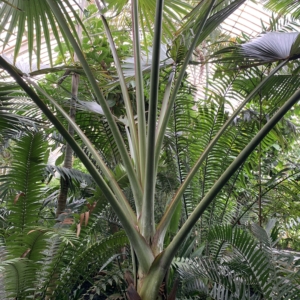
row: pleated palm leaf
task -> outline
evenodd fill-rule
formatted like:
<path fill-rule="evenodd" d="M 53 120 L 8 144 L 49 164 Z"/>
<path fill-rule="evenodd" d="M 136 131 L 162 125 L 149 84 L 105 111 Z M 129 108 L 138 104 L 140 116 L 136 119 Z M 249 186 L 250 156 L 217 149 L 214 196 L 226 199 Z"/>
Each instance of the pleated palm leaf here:
<path fill-rule="evenodd" d="M 64 42 L 71 54 L 72 52 L 71 47 L 63 32 L 58 30 L 59 25 L 53 16 L 53 14 L 47 2 L 41 0 L 33 1 L 6 0 L 2 2 L 0 9 L 1 29 L 6 32 L 3 43 L 2 50 L 12 41 L 12 37 L 16 36 L 13 56 L 15 62 L 19 53 L 21 46 L 24 41 L 28 46 L 30 67 L 32 67 L 33 57 L 34 53 L 36 55 L 37 63 L 37 69 L 40 69 L 41 59 L 41 50 L 42 42 L 45 42 L 51 67 L 53 64 L 53 51 L 51 42 L 54 39 L 57 43 L 59 50 L 62 54 L 65 53 L 63 46 L 63 42 Z M 78 39 L 77 33 L 74 24 L 74 20 L 80 24 L 82 23 L 76 11 L 79 8 L 67 0 L 62 0 L 57 2 L 68 18 L 68 22 L 73 31 L 75 37 Z"/>
<path fill-rule="evenodd" d="M 299 44 L 300 42 L 299 34 L 296 32 L 271 32 L 262 35 L 248 43 L 241 45 L 243 56 L 259 60 L 259 61 L 268 62 L 278 61 L 287 59 L 291 60 L 299 58 L 300 52 Z"/>
<path fill-rule="evenodd" d="M 221 55 L 221 58 L 216 59 L 216 61 L 227 63 L 230 68 L 236 69 L 237 67 L 241 69 L 248 68 L 252 66 L 275 62 L 281 62 L 286 64 L 287 62 L 297 60 L 300 54 L 300 38 L 298 32 L 266 32 L 268 33 L 263 33 L 259 36 L 247 42 L 240 44 L 236 44 L 232 46 L 224 48 L 212 55 L 212 59 Z"/>

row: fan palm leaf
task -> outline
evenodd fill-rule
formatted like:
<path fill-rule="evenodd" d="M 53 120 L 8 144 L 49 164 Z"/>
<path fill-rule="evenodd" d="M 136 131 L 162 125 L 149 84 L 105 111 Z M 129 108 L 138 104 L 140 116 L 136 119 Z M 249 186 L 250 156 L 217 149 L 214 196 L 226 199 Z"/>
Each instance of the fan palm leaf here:
<path fill-rule="evenodd" d="M 226 67 L 237 69 L 237 67 L 241 69 L 248 68 L 252 66 L 281 61 L 296 61 L 300 54 L 300 35 L 296 32 L 267 32 L 269 33 L 264 33 L 257 37 L 247 42 L 223 48 L 212 55 L 211 58 L 228 65 Z M 219 57 L 218 60 L 214 58 Z M 232 63 L 234 60 L 234 66 Z"/>
<path fill-rule="evenodd" d="M 0 31 L 4 36 L 2 51 L 5 50 L 8 45 L 12 40 L 12 37 L 16 36 L 14 43 L 14 61 L 15 63 L 23 42 L 27 41 L 26 43 L 28 48 L 30 67 L 32 67 L 33 59 L 33 55 L 36 54 L 37 66 L 39 70 L 41 62 L 41 50 L 43 39 L 47 47 L 47 51 L 49 56 L 50 65 L 53 66 L 53 52 L 51 43 L 53 39 L 55 40 L 61 53 L 64 54 L 64 50 L 62 40 L 66 43 L 68 49 L 72 54 L 72 51 L 67 39 L 63 32 L 58 30 L 59 26 L 56 21 L 49 6 L 46 1 L 40 0 L 34 1 L 30 0 L 26 1 L 16 0 L 8 0 L 0 5 Z M 76 20 L 82 27 L 83 25 L 78 15 L 73 6 L 72 2 L 68 0 L 59 0 L 58 3 L 68 18 L 69 25 L 72 29 L 74 35 L 78 41 L 78 36 L 74 26 L 73 20 Z"/>
<path fill-rule="evenodd" d="M 288 59 L 290 60 L 298 58 L 300 52 L 299 43 L 300 41 L 298 32 L 271 32 L 262 35 L 259 37 L 247 43 L 241 45 L 241 47 L 244 57 L 252 58 L 257 59 L 264 62 L 271 62 L 275 61 Z"/>

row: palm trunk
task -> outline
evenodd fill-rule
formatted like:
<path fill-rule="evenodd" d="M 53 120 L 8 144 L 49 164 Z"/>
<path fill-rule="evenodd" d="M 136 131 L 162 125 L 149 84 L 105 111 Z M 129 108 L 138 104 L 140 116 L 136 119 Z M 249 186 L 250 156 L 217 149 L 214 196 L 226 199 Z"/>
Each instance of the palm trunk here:
<path fill-rule="evenodd" d="M 58 197 L 57 205 L 56 218 L 65 210 L 66 206 L 67 198 L 69 187 L 69 183 L 68 179 L 61 178 L 60 183 L 60 193 Z M 75 121 L 76 111 L 76 100 L 78 93 L 79 81 L 80 75 L 75 73 L 72 76 L 71 96 L 70 103 L 70 110 L 69 115 L 73 121 Z M 71 169 L 73 165 L 73 151 L 70 145 L 66 142 L 65 158 L 63 167 Z M 69 134 L 73 137 L 74 135 L 74 129 L 70 123 L 68 129 Z M 82 28 L 77 24 L 78 37 L 81 38 L 82 32 Z M 85 7 L 85 0 L 81 0 L 80 6 L 83 8 Z M 75 53 L 74 57 L 74 61 L 78 61 L 77 55 Z M 82 20 L 82 11 L 80 11 L 80 17 Z"/>
<path fill-rule="evenodd" d="M 60 193 L 58 197 L 56 216 L 57 217 L 65 210 L 69 186 L 69 180 L 61 177 L 60 183 L 61 187 L 60 189 Z M 76 109 L 76 100 L 78 92 L 79 81 L 79 77 L 81 77 L 77 74 L 73 74 L 72 77 L 72 96 L 70 100 L 70 110 L 69 114 L 73 121 L 75 121 Z M 67 142 L 66 144 L 65 156 L 64 163 L 64 168 L 66 168 L 71 169 L 73 164 L 73 151 L 71 147 Z M 73 127 L 69 124 L 68 129 L 69 134 L 73 137 L 74 135 L 74 131 Z"/>

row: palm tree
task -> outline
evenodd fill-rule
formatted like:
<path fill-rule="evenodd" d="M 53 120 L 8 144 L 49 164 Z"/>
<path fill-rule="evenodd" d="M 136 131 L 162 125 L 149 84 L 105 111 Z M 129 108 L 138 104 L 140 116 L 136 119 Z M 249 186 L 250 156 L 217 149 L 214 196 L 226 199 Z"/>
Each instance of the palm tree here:
<path fill-rule="evenodd" d="M 100 106 L 121 158 L 122 167 L 126 170 L 133 198 L 133 205 L 98 151 L 76 123 L 69 116 L 60 105 L 26 74 L 17 71 L 1 57 L 0 64 L 36 104 L 64 138 L 85 166 L 116 214 L 126 234 L 132 248 L 133 269 L 134 279 L 128 290 L 128 298 L 133 299 L 156 299 L 165 283 L 167 274 L 173 259 L 191 231 L 228 182 L 232 178 L 263 139 L 300 97 L 299 89 L 283 104 L 268 122 L 248 141 L 241 151 L 236 151 L 234 157 L 223 151 L 219 152 L 219 159 L 225 162 L 215 172 L 209 164 L 216 148 L 220 146 L 231 130 L 231 125 L 242 109 L 269 81 L 276 72 L 286 63 L 297 56 L 299 39 L 293 40 L 289 57 L 282 57 L 283 61 L 248 94 L 242 104 L 227 118 L 221 108 L 219 113 L 208 112 L 207 121 L 213 118 L 214 122 L 205 124 L 204 128 L 207 138 L 207 143 L 201 152 L 195 145 L 194 152 L 187 153 L 188 166 L 182 174 L 178 188 L 172 191 L 172 195 L 160 219 L 155 218 L 155 203 L 159 194 L 157 189 L 159 162 L 161 158 L 163 143 L 166 139 L 173 109 L 175 104 L 175 127 L 182 118 L 186 122 L 192 120 L 184 106 L 180 110 L 180 91 L 189 61 L 195 47 L 200 43 L 228 16 L 245 1 L 239 0 L 225 2 L 216 0 L 200 1 L 188 15 L 179 33 L 182 37 L 190 37 L 188 47 L 180 43 L 180 38 L 176 39 L 170 52 L 180 52 L 180 58 L 172 62 L 172 66 L 167 69 L 168 79 L 161 96 L 161 104 L 159 98 L 160 70 L 163 65 L 160 58 L 163 20 L 164 11 L 172 15 L 172 11 L 160 1 L 156 1 L 149 92 L 145 93 L 141 56 L 139 29 L 139 22 L 147 19 L 146 15 L 139 15 L 139 11 L 145 12 L 147 1 L 132 1 L 132 9 L 135 87 L 135 103 L 130 100 L 126 79 L 123 73 L 111 32 L 99 1 L 95 0 L 110 46 L 126 112 L 125 127 L 126 137 L 122 135 L 118 124 L 81 49 L 78 36 L 75 32 L 73 22 L 64 5 L 68 5 L 77 21 L 80 22 L 68 1 L 47 0 L 44 7 L 39 1 L 29 1 L 30 5 L 9 1 L 5 1 L 1 8 L 1 15 L 8 19 L 12 16 L 11 31 L 14 26 L 24 27 L 25 19 L 30 29 L 41 20 L 45 31 L 47 17 L 53 29 L 58 27 L 69 49 L 75 52 L 89 82 L 93 95 Z M 198 172 L 204 166 L 207 173 L 213 172 L 212 184 L 204 185 L 196 205 L 191 209 L 186 208 L 186 218 L 182 221 L 179 229 L 175 228 L 172 240 L 167 241 L 166 236 L 188 188 L 193 188 L 195 181 L 202 175 Z M 60 121 L 58 117 L 41 98 L 46 98 L 59 114 L 72 125 L 78 137 L 89 152 L 89 156 L 83 151 L 79 142 L 75 141 Z M 197 125 L 190 123 L 191 132 L 186 131 L 181 133 L 174 127 L 175 135 L 186 135 L 192 143 L 196 135 L 191 130 L 198 130 Z M 33 31 L 28 38 L 30 53 L 33 46 Z M 242 57 L 249 55 L 250 50 L 242 46 Z M 179 147 L 178 142 L 175 149 L 178 157 L 183 154 L 178 151 Z M 145 94 L 148 101 L 147 115 L 145 105 Z M 17 37 L 21 37 L 24 31 L 20 30 Z M 39 25 L 35 27 L 39 36 Z"/>

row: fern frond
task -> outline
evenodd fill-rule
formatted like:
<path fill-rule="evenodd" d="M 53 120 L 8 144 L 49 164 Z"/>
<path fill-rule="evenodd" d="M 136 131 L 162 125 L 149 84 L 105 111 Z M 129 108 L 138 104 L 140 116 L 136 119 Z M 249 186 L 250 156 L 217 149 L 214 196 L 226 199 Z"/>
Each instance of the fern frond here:
<path fill-rule="evenodd" d="M 285 281 L 284 277 L 278 276 L 278 274 L 269 255 L 264 251 L 262 251 L 258 243 L 245 231 L 238 228 L 231 229 L 233 228 L 230 226 L 217 226 L 210 231 L 208 235 L 208 244 L 214 240 L 224 241 L 228 243 L 237 250 L 251 270 L 250 280 L 255 281 L 258 288 L 266 299 L 272 299 L 280 294 L 283 297 L 290 297 L 290 299 L 297 299 L 295 295 L 299 292 L 298 287 Z"/>
<path fill-rule="evenodd" d="M 69 265 L 66 267 L 65 271 L 62 275 L 54 291 L 54 297 L 57 299 L 69 299 L 68 296 L 75 284 L 79 285 L 95 272 L 98 269 L 115 253 L 120 251 L 120 248 L 127 244 L 128 240 L 126 236 L 123 232 L 119 232 L 108 238 L 92 244 L 86 249 L 81 253 L 76 255 L 75 260 L 71 261 Z"/>
<path fill-rule="evenodd" d="M 6 179 L 9 183 L 10 188 L 14 191 L 15 195 L 9 200 L 7 205 L 11 212 L 9 216 L 8 221 L 16 228 L 18 228 L 18 234 L 26 234 L 25 228 L 29 226 L 33 226 L 37 225 L 39 220 L 40 199 L 43 175 L 43 156 L 45 152 L 45 145 L 43 142 L 43 138 L 41 134 L 32 134 L 23 137 L 17 144 L 13 151 L 14 159 L 9 173 L 6 177 Z"/>

